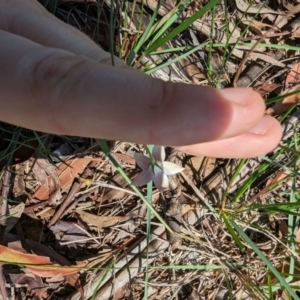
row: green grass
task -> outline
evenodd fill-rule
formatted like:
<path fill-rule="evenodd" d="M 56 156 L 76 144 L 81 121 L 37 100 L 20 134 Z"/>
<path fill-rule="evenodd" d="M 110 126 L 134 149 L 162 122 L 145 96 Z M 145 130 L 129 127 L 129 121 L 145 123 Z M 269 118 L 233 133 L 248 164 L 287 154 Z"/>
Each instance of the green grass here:
<path fill-rule="evenodd" d="M 296 253 L 295 238 L 296 224 L 299 224 L 298 210 L 300 206 L 296 197 L 295 183 L 299 174 L 297 168 L 297 162 L 299 158 L 297 133 L 292 141 L 287 141 L 281 149 L 270 156 L 262 158 L 255 169 L 233 194 L 229 194 L 229 189 L 236 179 L 241 170 L 247 165 L 247 160 L 240 160 L 238 166 L 229 181 L 228 188 L 224 191 L 218 219 L 226 226 L 227 232 L 232 238 L 237 247 L 242 251 L 245 247 L 245 242 L 249 246 L 265 266 L 269 273 L 267 285 L 258 286 L 250 281 L 245 288 L 255 295 L 259 294 L 262 299 L 273 299 L 273 293 L 280 288 L 295 299 L 300 299 L 291 285 L 293 279 L 295 258 L 292 254 L 290 258 L 290 271 L 288 276 L 279 272 L 265 254 L 257 247 L 255 243 L 244 231 L 243 227 L 251 226 L 241 218 L 244 211 L 255 211 L 259 214 L 285 214 L 288 220 L 289 236 L 289 242 L 285 245 L 292 253 Z M 235 42 L 217 43 L 211 39 L 197 46 L 187 46 L 171 48 L 160 50 L 161 47 L 168 43 L 172 44 L 172 40 L 199 18 L 207 13 L 211 13 L 212 29 L 216 15 L 216 8 L 220 1 L 210 1 L 206 6 L 180 24 L 175 24 L 181 13 L 186 7 L 178 5 L 170 14 L 168 20 L 163 18 L 157 20 L 158 7 L 155 11 L 148 26 L 131 51 L 127 64 L 131 66 L 134 61 L 140 61 L 143 56 L 162 55 L 161 63 L 158 59 L 152 65 L 141 68 L 145 73 L 150 74 L 175 63 L 181 59 L 190 55 L 201 49 L 207 48 L 209 60 L 207 75 L 210 83 L 215 82 L 216 87 L 220 86 L 222 70 L 219 74 L 217 80 L 213 79 L 214 69 L 211 64 L 213 51 L 217 48 L 223 48 L 224 54 L 222 68 L 225 68 L 226 62 L 230 59 L 235 47 L 241 46 L 254 47 L 254 43 Z M 289 198 L 283 203 L 276 201 L 270 204 L 260 204 L 255 201 L 247 203 L 248 195 L 252 190 L 258 178 L 263 177 L 274 165 L 277 170 L 283 169 L 290 172 L 290 176 L 293 180 L 293 188 L 289 191 Z M 285 45 L 258 43 L 258 46 L 276 49 L 283 49 L 287 51 L 300 50 L 300 48 L 292 45 Z M 280 187 L 282 181 L 277 181 L 262 191 L 261 196 L 270 194 L 276 188 Z M 164 61 L 163 57 L 167 53 L 176 53 L 175 58 Z M 284 97 L 278 97 L 266 100 L 268 104 L 278 101 Z M 227 24 L 225 24 L 227 41 L 229 41 L 231 34 Z M 277 280 L 278 284 L 272 286 L 271 273 Z M 241 38 L 245 36 L 249 29 L 249 24 L 241 34 Z M 282 163 L 277 161 L 278 157 L 282 162 L 282 156 L 289 158 Z M 286 153 L 286 149 L 294 149 L 293 153 Z M 177 266 L 167 266 L 176 270 Z M 253 21 L 259 15 L 258 13 L 253 17 Z M 150 229 L 150 222 L 146 222 L 148 227 Z M 285 117 L 292 113 L 291 109 Z M 263 231 L 269 229 L 259 228 Z M 199 265 L 198 271 L 202 270 Z M 196 238 L 193 242 L 198 242 Z M 152 185 L 150 189 L 152 194 Z"/>
<path fill-rule="evenodd" d="M 207 200 L 206 206 L 212 215 L 212 219 L 220 231 L 227 235 L 229 243 L 236 253 L 240 253 L 241 257 L 227 261 L 218 257 L 218 252 L 213 249 L 205 248 L 216 263 L 188 265 L 183 263 L 162 265 L 148 265 L 144 270 L 144 299 L 148 299 L 148 289 L 151 278 L 150 272 L 154 270 L 177 272 L 198 271 L 200 275 L 206 271 L 220 270 L 224 275 L 223 288 L 227 287 L 231 298 L 234 299 L 234 291 L 230 289 L 237 283 L 231 278 L 237 271 L 247 274 L 255 271 L 265 275 L 265 282 L 257 281 L 249 276 L 248 280 L 242 280 L 241 288 L 256 298 L 258 294 L 261 299 L 274 299 L 275 292 L 282 290 L 290 297 L 295 300 L 300 299 L 295 291 L 299 288 L 293 286 L 293 282 L 299 277 L 297 267 L 299 263 L 299 252 L 296 237 L 300 219 L 300 196 L 297 182 L 299 175 L 299 134 L 295 128 L 292 138 L 283 141 L 280 148 L 270 155 L 253 160 L 238 160 L 236 168 L 228 178 L 224 178 L 228 183 L 218 204 L 211 203 Z M 143 29 L 143 16 L 148 13 L 145 9 L 140 16 L 138 27 L 138 35 L 133 43 L 126 61 L 127 65 L 140 68 L 144 72 L 150 75 L 196 53 L 200 50 L 205 50 L 208 58 L 207 71 L 208 84 L 217 87 L 221 86 L 226 66 L 231 59 L 236 48 L 242 46 L 253 47 L 256 43 L 228 42 L 233 35 L 229 28 L 230 13 L 226 12 L 224 28 L 226 42 L 218 42 L 212 35 L 197 45 L 179 45 L 172 42 L 190 27 L 193 23 L 209 14 L 212 28 L 218 16 L 220 0 L 212 0 L 192 15 L 185 19 L 181 19 L 182 15 L 193 1 L 181 1 L 164 17 L 159 16 L 159 6 L 162 1 L 158 1 L 158 5 L 151 17 L 148 26 Z M 179 236 L 187 246 L 194 243 L 196 249 L 202 249 L 204 241 L 187 229 L 181 234 L 175 233 L 152 204 L 153 190 L 152 182 L 147 185 L 146 189 L 142 190 L 131 184 L 131 178 L 112 155 L 106 141 L 98 139 L 98 143 L 109 160 L 147 207 L 146 230 L 146 236 L 149 243 L 153 221 L 163 225 L 169 233 Z M 2 132 L 7 131 L 11 137 L 5 139 L 8 144 L 6 152 L 2 153 L 2 159 L 7 160 L 7 165 L 11 164 L 15 151 L 22 146 L 48 154 L 46 143 L 48 136 L 34 133 L 25 139 L 22 128 L 11 128 L 7 129 L 3 127 Z M 288 236 L 277 237 L 277 233 L 268 223 L 263 223 L 260 219 L 283 216 L 287 220 Z M 121 54 L 125 46 L 121 44 L 117 50 L 114 43 L 116 6 L 110 12 L 110 49 L 113 66 L 115 53 Z M 292 185 L 287 187 L 283 180 L 276 181 L 267 187 L 265 185 L 267 178 L 281 170 L 288 171 Z M 257 46 L 287 51 L 300 51 L 299 46 L 273 43 L 268 44 L 259 42 Z M 278 246 L 271 255 L 268 251 L 261 250 L 255 238 L 259 241 L 277 240 Z M 216 70 L 212 64 L 214 54 L 217 50 L 223 53 L 220 70 Z M 129 2 L 125 0 L 123 6 L 124 18 L 123 28 L 129 28 Z M 289 265 L 289 272 L 285 273 L 278 270 L 274 264 L 275 260 L 279 265 L 282 260 L 286 260 Z M 238 177 L 250 162 L 255 166 L 245 178 Z M 247 264 L 242 261 L 248 254 L 256 261 L 257 271 L 251 263 Z M 265 100 L 268 105 L 281 100 L 284 96 L 278 96 Z M 281 120 L 283 123 L 295 111 L 296 107 L 289 110 Z M 250 25 L 243 28 L 240 38 L 245 37 L 250 32 Z M 142 60 L 146 57 L 155 57 L 155 61 L 142 65 Z M 242 18 L 246 18 L 247 12 L 244 12 L 234 28 L 240 27 L 242 23 Z M 102 282 L 100 280 L 91 299 L 95 298 L 97 290 L 101 288 Z M 115 267 L 112 261 L 107 267 L 109 271 Z M 128 33 L 123 31 L 124 40 L 128 38 Z M 259 17 L 258 13 L 252 16 L 253 20 Z M 56 7 L 53 0 L 52 7 L 54 13 Z M 166 60 L 168 54 L 174 55 Z M 226 1 L 225 8 L 230 5 Z M 36 146 L 31 146 L 33 140 Z M 168 49 L 162 49 L 167 45 Z M 99 21 L 97 26 L 101 26 Z"/>

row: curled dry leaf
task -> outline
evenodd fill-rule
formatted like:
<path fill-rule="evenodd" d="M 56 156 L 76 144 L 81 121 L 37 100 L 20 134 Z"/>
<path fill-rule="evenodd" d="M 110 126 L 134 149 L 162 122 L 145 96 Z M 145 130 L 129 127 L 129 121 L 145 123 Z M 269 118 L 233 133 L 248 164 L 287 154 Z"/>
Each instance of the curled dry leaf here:
<path fill-rule="evenodd" d="M 43 277 L 53 277 L 59 275 L 67 275 L 75 273 L 79 271 L 79 266 L 66 266 L 66 267 L 53 264 L 48 257 L 41 256 L 30 254 L 25 254 L 8 248 L 4 246 L 0 245 L 0 264 L 14 264 L 24 266 L 28 269 L 34 274 Z"/>

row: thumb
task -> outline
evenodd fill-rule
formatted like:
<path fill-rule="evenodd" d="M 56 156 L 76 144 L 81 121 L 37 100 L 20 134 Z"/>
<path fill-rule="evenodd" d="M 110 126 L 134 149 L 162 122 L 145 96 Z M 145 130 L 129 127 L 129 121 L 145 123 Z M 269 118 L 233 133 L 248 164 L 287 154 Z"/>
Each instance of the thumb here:
<path fill-rule="evenodd" d="M 0 113 L 0 120 L 36 130 L 57 134 L 76 135 L 98 138 L 106 138 L 141 143 L 149 143 L 175 145 L 186 145 L 226 138 L 241 134 L 253 128 L 262 117 L 264 110 L 264 102 L 258 94 L 248 89 L 238 89 L 216 90 L 211 88 L 163 82 L 127 68 L 118 68 L 96 62 L 85 57 L 62 50 L 47 48 L 21 37 L 0 30 L 0 61 L 2 68 L 0 74 L 0 99 L 2 106 Z"/>

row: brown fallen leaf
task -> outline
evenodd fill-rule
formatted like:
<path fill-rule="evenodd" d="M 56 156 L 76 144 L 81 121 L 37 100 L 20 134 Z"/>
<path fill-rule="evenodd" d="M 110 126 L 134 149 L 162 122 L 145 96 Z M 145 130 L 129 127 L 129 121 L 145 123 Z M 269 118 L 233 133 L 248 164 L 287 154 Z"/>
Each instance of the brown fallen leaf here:
<path fill-rule="evenodd" d="M 35 267 L 29 266 L 31 267 L 26 266 L 32 273 L 41 277 L 50 278 L 48 277 L 61 276 L 66 276 L 75 273 L 79 272 L 82 266 L 72 266 L 74 267 L 68 266 L 66 267 L 53 264 L 54 265 L 47 265 L 33 266 Z"/>
<path fill-rule="evenodd" d="M 99 216 L 83 211 L 78 210 L 77 212 L 82 220 L 83 221 L 88 224 L 90 224 L 99 227 L 108 227 L 112 226 L 116 224 L 125 218 L 124 216 Z"/>
<path fill-rule="evenodd" d="M 103 202 L 107 201 L 111 201 L 113 199 L 122 199 L 125 195 L 126 194 L 124 190 L 118 189 L 114 189 L 108 188 L 110 189 L 106 189 L 102 199 Z M 111 179 L 111 183 L 114 185 L 124 188 L 127 184 L 126 180 L 124 179 L 122 175 L 118 173 Z"/>
<path fill-rule="evenodd" d="M 60 180 L 60 183 L 61 189 L 65 190 L 69 188 L 69 186 L 78 175 L 83 172 L 86 167 L 90 162 L 94 161 L 99 162 L 103 160 L 99 158 L 75 158 L 77 159 L 72 159 L 68 160 L 61 164 L 60 164 L 56 170 L 56 172 Z"/>
<path fill-rule="evenodd" d="M 112 156 L 117 157 L 115 158 L 119 159 L 124 162 L 131 165 L 135 165 L 135 160 L 134 158 L 129 156 L 129 155 L 121 153 L 112 153 Z"/>
<path fill-rule="evenodd" d="M 10 270 L 5 270 L 5 274 L 9 277 L 11 282 L 15 285 L 17 284 L 21 285 L 25 285 L 31 293 L 32 293 L 37 297 L 34 299 L 47 299 L 49 296 L 47 290 L 48 292 L 49 287 L 44 284 L 40 277 L 37 276 L 33 274 L 27 274 L 21 271 L 17 273 L 15 269 L 14 271 L 15 273 L 8 271 Z"/>
<path fill-rule="evenodd" d="M 14 206 L 10 207 L 9 208 L 9 216 L 6 221 L 6 224 L 5 233 L 7 233 L 13 228 L 20 218 L 24 210 L 25 206 L 25 204 L 21 202 L 21 203 L 18 204 Z"/>
<path fill-rule="evenodd" d="M 189 159 L 184 166 L 185 168 L 185 174 L 192 177 L 196 175 L 202 178 L 204 178 L 211 174 L 214 169 L 215 169 L 216 163 L 216 159 L 214 158 L 209 158 L 202 156 L 196 156 L 189 158 Z"/>
<path fill-rule="evenodd" d="M 279 87 L 279 85 L 274 83 L 267 83 L 257 86 L 255 86 L 254 90 L 258 92 L 261 96 L 265 96 L 265 95 L 270 93 Z"/>
<path fill-rule="evenodd" d="M 77 248 L 79 246 L 83 244 L 88 247 L 92 247 L 91 243 L 92 243 L 96 242 L 94 241 L 96 240 L 90 239 L 94 237 L 86 231 L 83 227 L 78 224 L 76 224 L 73 222 L 69 222 L 61 220 L 58 220 L 55 224 L 48 228 L 54 233 L 54 234 L 57 238 L 57 242 L 61 245 L 65 245 L 67 247 Z"/>
<path fill-rule="evenodd" d="M 50 204 L 56 204 L 57 201 L 61 199 L 60 186 L 58 175 L 56 174 L 55 167 L 46 159 L 37 159 L 33 166 L 33 172 L 36 178 L 41 184 L 40 188 L 36 191 L 32 197 L 41 200 L 49 200 Z"/>
<path fill-rule="evenodd" d="M 43 277 L 53 277 L 59 275 L 63 275 L 63 276 L 79 272 L 79 268 L 84 266 L 65 266 L 67 267 L 57 265 L 52 263 L 48 257 L 35 255 L 31 254 L 27 254 L 10 249 L 4 246 L 0 245 L 0 264 L 14 264 L 26 267 L 28 269 L 34 274 Z"/>
<path fill-rule="evenodd" d="M 206 78 L 202 71 L 195 65 L 197 64 L 192 63 L 187 59 L 184 58 L 179 61 L 187 73 L 190 78 L 192 79 L 195 84 L 201 84 L 201 81 L 205 80 Z"/>
<path fill-rule="evenodd" d="M 86 299 L 84 295 L 83 287 L 82 286 L 81 282 L 79 278 L 79 275 L 75 273 L 71 274 L 69 274 L 65 276 L 66 281 L 72 286 L 75 287 L 80 294 L 81 295 L 81 299 L 84 300 Z"/>
<path fill-rule="evenodd" d="M 300 61 L 294 65 L 293 68 L 287 76 L 286 79 L 286 84 L 296 82 L 298 81 L 299 83 L 300 75 Z"/>

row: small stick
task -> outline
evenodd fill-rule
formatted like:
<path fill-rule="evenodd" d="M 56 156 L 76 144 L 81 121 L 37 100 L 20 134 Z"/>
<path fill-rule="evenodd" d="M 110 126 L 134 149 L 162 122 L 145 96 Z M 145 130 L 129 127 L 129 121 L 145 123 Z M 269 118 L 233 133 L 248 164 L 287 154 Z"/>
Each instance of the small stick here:
<path fill-rule="evenodd" d="M 1 200 L 0 205 L 1 205 L 0 210 L 1 217 L 0 222 L 0 244 L 3 245 L 4 243 L 4 234 L 7 221 L 6 218 L 8 211 L 7 200 L 9 192 L 9 184 L 11 176 L 11 172 L 7 170 L 6 170 L 3 177 L 2 182 Z M 3 272 L 3 267 L 4 266 L 0 265 L 0 290 L 2 297 L 4 300 L 8 299 L 8 297 L 5 285 L 5 278 Z"/>
<path fill-rule="evenodd" d="M 55 224 L 60 217 L 64 214 L 68 206 L 71 205 L 76 194 L 80 189 L 82 185 L 82 183 L 80 180 L 76 179 L 73 184 L 66 198 L 54 215 L 49 222 L 47 226 L 48 228 Z"/>
<path fill-rule="evenodd" d="M 82 179 L 80 179 L 75 179 L 75 180 L 66 198 L 57 211 L 49 222 L 47 226 L 50 227 L 56 223 L 58 219 L 60 219 L 66 212 L 70 206 L 74 207 L 71 205 L 76 195 L 79 191 L 81 187 L 84 179 L 88 178 L 91 174 L 91 169 L 94 168 L 97 163 L 96 162 L 92 162 L 88 164 L 88 165 L 81 176 Z"/>

